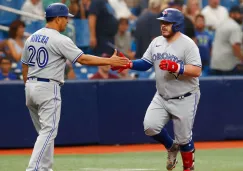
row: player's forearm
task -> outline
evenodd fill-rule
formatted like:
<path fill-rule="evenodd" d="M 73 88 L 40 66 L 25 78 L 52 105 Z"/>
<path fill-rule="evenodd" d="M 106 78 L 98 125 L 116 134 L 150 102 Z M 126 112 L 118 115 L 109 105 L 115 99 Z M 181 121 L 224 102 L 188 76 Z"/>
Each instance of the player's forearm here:
<path fill-rule="evenodd" d="M 96 37 L 96 23 L 97 17 L 95 15 L 91 14 L 91 16 L 90 14 L 88 18 L 89 22 L 90 34 L 91 37 Z"/>
<path fill-rule="evenodd" d="M 83 65 L 95 65 L 93 66 L 102 65 L 111 65 L 111 61 L 110 58 L 103 58 L 96 56 L 84 54 L 82 54 L 81 57 L 78 58 L 77 62 Z"/>
<path fill-rule="evenodd" d="M 131 69 L 134 70 L 141 71 L 145 71 L 151 68 L 152 66 L 153 65 L 149 63 L 144 60 L 140 59 L 136 59 L 138 60 L 133 60 L 131 65 Z"/>
<path fill-rule="evenodd" d="M 193 77 L 199 77 L 201 74 L 201 67 L 190 65 L 185 65 L 184 67 L 184 71 L 183 75 Z"/>
<path fill-rule="evenodd" d="M 24 83 L 26 83 L 27 79 L 28 69 L 28 65 L 24 64 L 22 64 L 22 72 Z"/>

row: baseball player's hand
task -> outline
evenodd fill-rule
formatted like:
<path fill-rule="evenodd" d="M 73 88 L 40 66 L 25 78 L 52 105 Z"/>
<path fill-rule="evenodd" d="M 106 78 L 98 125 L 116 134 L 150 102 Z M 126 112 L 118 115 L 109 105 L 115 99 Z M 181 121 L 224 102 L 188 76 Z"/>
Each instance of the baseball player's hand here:
<path fill-rule="evenodd" d="M 125 57 L 123 57 L 117 56 L 117 51 L 116 49 L 113 55 L 112 55 L 110 59 L 111 59 L 111 67 L 126 67 L 124 66 L 128 65 L 129 61 L 129 59 Z"/>
<path fill-rule="evenodd" d="M 172 72 L 178 72 L 179 65 L 177 65 L 179 64 L 175 62 L 170 60 L 161 60 L 160 65 L 159 66 L 161 70 L 166 70 Z"/>
<path fill-rule="evenodd" d="M 111 70 L 114 70 L 112 71 L 118 70 L 118 74 L 119 73 L 126 69 L 130 69 L 132 66 L 132 62 L 129 60 L 127 64 L 124 66 L 115 66 L 117 67 L 113 66 L 112 65 Z M 121 58 L 126 58 L 122 52 L 120 52 L 119 55 Z"/>

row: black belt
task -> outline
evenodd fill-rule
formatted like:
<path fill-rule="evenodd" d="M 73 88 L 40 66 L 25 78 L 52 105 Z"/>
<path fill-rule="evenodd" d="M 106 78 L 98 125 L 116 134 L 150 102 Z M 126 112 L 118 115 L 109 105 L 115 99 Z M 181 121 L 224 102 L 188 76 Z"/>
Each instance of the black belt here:
<path fill-rule="evenodd" d="M 172 99 L 184 99 L 184 98 L 189 96 L 193 94 L 189 92 L 181 96 L 170 98 L 167 100 Z M 163 97 L 162 95 L 161 97 Z"/>
<path fill-rule="evenodd" d="M 45 82 L 49 82 L 52 80 L 44 78 L 31 77 L 26 78 L 29 80 L 34 79 L 38 80 L 36 81 Z M 57 82 L 61 87 L 62 84 L 60 82 L 56 81 L 54 82 Z"/>
<path fill-rule="evenodd" d="M 50 82 L 50 79 L 41 78 L 31 77 L 26 78 L 29 80 L 34 79 L 38 80 L 36 81 L 46 82 Z"/>

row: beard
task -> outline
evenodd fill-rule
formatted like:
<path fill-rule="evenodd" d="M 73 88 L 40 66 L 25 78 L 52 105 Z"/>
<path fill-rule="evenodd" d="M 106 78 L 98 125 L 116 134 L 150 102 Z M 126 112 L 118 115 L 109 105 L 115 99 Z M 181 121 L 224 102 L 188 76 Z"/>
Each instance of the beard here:
<path fill-rule="evenodd" d="M 241 25 L 242 23 L 242 19 L 234 19 L 237 23 Z"/>
<path fill-rule="evenodd" d="M 173 32 L 169 32 L 171 33 L 164 35 L 162 32 L 162 36 L 167 39 L 172 37 L 176 34 Z"/>

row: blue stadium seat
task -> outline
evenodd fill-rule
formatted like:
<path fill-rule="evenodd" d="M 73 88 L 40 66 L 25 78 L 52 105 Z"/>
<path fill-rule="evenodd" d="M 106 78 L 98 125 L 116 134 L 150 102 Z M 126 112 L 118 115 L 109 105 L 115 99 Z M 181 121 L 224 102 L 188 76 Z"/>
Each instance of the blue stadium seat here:
<path fill-rule="evenodd" d="M 90 36 L 88 20 L 74 19 L 73 18 L 73 22 L 76 30 L 76 45 L 79 47 L 85 47 L 89 46 L 90 40 Z"/>
<path fill-rule="evenodd" d="M 137 75 L 138 77 L 138 79 L 149 79 L 149 76 L 154 72 L 154 68 L 152 68 L 146 71 L 138 71 L 130 70 L 130 74 L 133 75 Z"/>
<path fill-rule="evenodd" d="M 43 21 L 34 21 L 29 24 L 26 24 L 25 31 L 29 33 L 33 33 L 38 30 L 42 28 L 43 26 L 44 28 L 45 22 Z"/>
<path fill-rule="evenodd" d="M 0 41 L 8 38 L 8 32 L 7 32 L 0 30 Z"/>
<path fill-rule="evenodd" d="M 130 8 L 131 13 L 136 16 L 139 16 L 140 14 L 140 10 L 139 5 L 138 7 L 134 7 Z"/>
<path fill-rule="evenodd" d="M 9 12 L 2 10 L 0 10 L 0 19 L 1 17 L 0 23 L 1 25 L 5 25 L 7 26 L 11 24 L 12 22 L 13 21 L 19 18 L 19 15 Z M 0 0 L 0 5 L 1 5 L 17 9 L 20 9 L 18 5 L 18 3 L 16 3 L 16 0 Z"/>
<path fill-rule="evenodd" d="M 239 0 L 221 0 L 220 2 L 222 6 L 224 6 L 228 9 L 229 9 L 233 6 L 235 5 L 239 5 Z M 207 4 L 208 6 L 208 0 L 204 0 L 202 1 L 202 5 L 204 8 Z"/>
<path fill-rule="evenodd" d="M 225 6 L 228 10 L 233 6 L 237 5 L 238 7 L 239 3 L 240 5 L 239 0 L 221 0 L 221 5 Z"/>
<path fill-rule="evenodd" d="M 74 71 L 76 76 L 76 79 L 89 79 L 90 75 L 91 76 L 98 71 L 98 67 L 94 66 L 84 66 L 77 63 L 76 62 L 73 66 Z"/>

